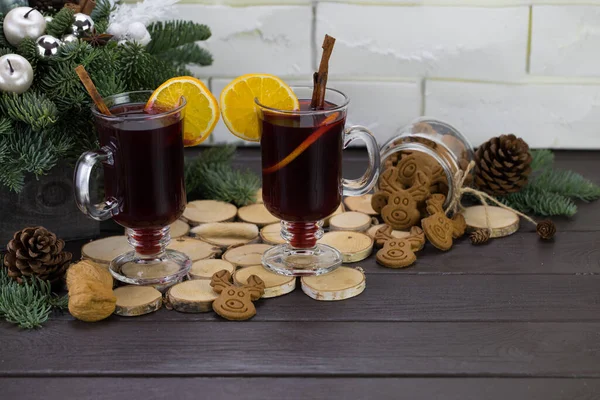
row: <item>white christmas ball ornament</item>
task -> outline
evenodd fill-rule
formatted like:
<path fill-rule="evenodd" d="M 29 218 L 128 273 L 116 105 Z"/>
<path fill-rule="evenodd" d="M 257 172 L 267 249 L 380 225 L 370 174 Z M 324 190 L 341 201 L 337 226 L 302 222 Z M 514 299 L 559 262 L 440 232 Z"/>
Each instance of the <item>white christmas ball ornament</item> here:
<path fill-rule="evenodd" d="M 145 46 L 149 44 L 151 40 L 151 35 L 148 33 L 146 33 L 146 35 L 140 39 L 135 39 L 133 40 L 143 46 Z"/>
<path fill-rule="evenodd" d="M 140 40 L 144 39 L 146 35 L 149 35 L 148 31 L 143 23 L 139 22 L 134 22 L 129 25 L 127 32 L 128 36 L 133 40 L 139 41 Z"/>
<path fill-rule="evenodd" d="M 8 54 L 0 57 L 0 91 L 20 94 L 29 89 L 33 82 L 34 73 L 31 64 L 22 56 L 14 54 Z"/>
<path fill-rule="evenodd" d="M 42 35 L 43 35 L 46 28 L 46 21 L 43 15 L 38 11 L 29 7 L 17 7 L 8 12 L 4 18 L 3 27 L 4 35 L 10 44 L 17 47 L 25 38 L 29 38 L 36 39 Z"/>
<path fill-rule="evenodd" d="M 119 23 L 111 23 L 107 29 L 107 33 L 112 35 L 116 38 L 121 38 L 126 35 L 127 31 L 127 26 L 124 25 Z"/>

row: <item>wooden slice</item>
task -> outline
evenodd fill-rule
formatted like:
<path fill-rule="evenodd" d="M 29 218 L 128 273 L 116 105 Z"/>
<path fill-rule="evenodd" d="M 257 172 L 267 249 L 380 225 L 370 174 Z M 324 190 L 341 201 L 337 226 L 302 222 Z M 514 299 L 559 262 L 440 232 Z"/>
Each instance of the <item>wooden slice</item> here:
<path fill-rule="evenodd" d="M 251 242 L 258 241 L 259 233 L 258 227 L 253 224 L 238 222 L 222 222 L 220 223 L 212 223 L 202 224 L 192 228 L 190 232 L 191 236 L 195 237 L 209 243 L 220 247 L 224 249 L 233 245 L 239 245 L 246 244 Z"/>
<path fill-rule="evenodd" d="M 339 214 L 343 213 L 345 211 L 344 209 L 343 202 L 330 216 L 326 217 L 323 221 L 323 227 L 327 227 L 329 226 L 329 222 L 331 218 L 332 217 Z"/>
<path fill-rule="evenodd" d="M 261 265 L 256 265 L 238 269 L 233 276 L 235 283 L 239 285 L 246 285 L 248 278 L 252 275 L 256 275 L 264 282 L 265 286 L 264 293 L 261 298 L 270 298 L 284 295 L 294 290 L 296 286 L 296 278 L 292 276 L 285 276 L 273 273 L 267 270 Z"/>
<path fill-rule="evenodd" d="M 371 202 L 372 194 L 365 194 L 367 195 L 347 197 L 344 199 L 344 203 L 347 209 L 351 211 L 355 211 L 363 213 L 369 215 L 373 216 L 379 214 L 372 208 Z"/>
<path fill-rule="evenodd" d="M 203 223 L 232 221 L 235 217 L 238 209 L 232 204 L 224 202 L 212 200 L 198 200 L 188 203 L 186 208 L 182 216 L 183 220 L 193 226 L 198 225 Z"/>
<path fill-rule="evenodd" d="M 277 222 L 280 220 L 271 214 L 269 212 L 263 204 L 254 204 L 246 206 L 240 208 L 237 213 L 240 220 L 250 223 L 258 225 L 260 227 Z"/>
<path fill-rule="evenodd" d="M 332 301 L 348 299 L 356 296 L 363 292 L 366 286 L 366 278 L 361 268 L 351 268 L 342 266 L 330 273 L 318 276 L 302 277 L 301 282 L 302 291 L 310 297 L 316 300 L 325 301 Z"/>
<path fill-rule="evenodd" d="M 263 242 L 267 244 L 274 245 L 282 244 L 286 242 L 281 236 L 281 223 L 274 223 L 263 227 L 260 231 L 260 235 Z"/>
<path fill-rule="evenodd" d="M 152 287 L 148 286 L 122 286 L 113 291 L 117 299 L 116 304 L 115 314 L 123 316 L 138 316 L 150 313 L 156 311 L 162 307 L 162 296 L 160 292 Z"/>
<path fill-rule="evenodd" d="M 175 274 L 180 270 L 180 266 L 173 263 L 159 263 L 152 265 L 141 265 L 134 263 L 127 263 L 121 266 L 121 272 L 124 276 L 134 278 L 152 279 L 161 278 Z"/>
<path fill-rule="evenodd" d="M 175 239 L 179 237 L 187 235 L 190 229 L 190 226 L 185 222 L 181 220 L 176 221 L 170 225 L 170 235 L 172 239 Z"/>
<path fill-rule="evenodd" d="M 346 212 L 331 217 L 329 224 L 330 226 L 330 230 L 335 230 L 352 231 L 363 232 L 367 230 L 371 225 L 371 218 L 369 215 L 359 212 L 352 211 Z"/>
<path fill-rule="evenodd" d="M 250 244 L 237 247 L 231 248 L 223 254 L 222 258 L 236 266 L 242 267 L 262 264 L 261 263 L 263 253 L 272 247 L 272 246 L 265 244 Z"/>
<path fill-rule="evenodd" d="M 330 231 L 332 232 L 325 233 L 321 239 L 317 242 L 328 245 L 336 249 L 342 253 L 342 261 L 345 263 L 357 262 L 366 259 L 372 252 L 374 240 L 364 233 L 348 231 Z"/>
<path fill-rule="evenodd" d="M 377 231 L 381 228 L 386 226 L 386 224 L 378 224 L 370 227 L 366 232 L 366 234 L 372 238 L 374 238 Z M 396 238 L 402 238 L 410 236 L 410 232 L 406 231 L 397 230 L 393 230 L 392 232 L 392 236 Z"/>
<path fill-rule="evenodd" d="M 262 190 L 262 188 L 259 188 L 256 192 L 256 203 L 260 203 L 259 204 L 263 203 Z"/>
<path fill-rule="evenodd" d="M 223 270 L 228 270 L 232 275 L 236 267 L 229 262 L 221 259 L 207 259 L 203 260 L 200 260 L 193 263 L 189 273 L 190 279 L 206 279 L 210 280 L 214 273 Z"/>
<path fill-rule="evenodd" d="M 193 262 L 203 259 L 213 258 L 221 253 L 221 249 L 213 245 L 200 240 L 188 237 L 181 237 L 171 241 L 167 248 L 179 251 L 187 255 L 191 260 Z"/>
<path fill-rule="evenodd" d="M 519 228 L 519 224 L 520 220 L 518 215 L 509 210 L 494 206 L 488 206 L 487 208 L 489 217 L 491 232 L 490 238 L 502 237 L 510 235 L 516 232 Z M 486 223 L 485 208 L 483 205 L 468 207 L 462 212 L 468 228 L 473 229 L 486 229 Z"/>
<path fill-rule="evenodd" d="M 207 312 L 212 311 L 212 303 L 220 296 L 213 289 L 210 284 L 210 280 L 191 280 L 176 284 L 170 288 L 167 294 L 167 301 L 170 307 L 180 312 L 193 313 Z"/>
<path fill-rule="evenodd" d="M 90 242 L 84 245 L 81 250 L 82 258 L 87 259 L 102 265 L 107 266 L 113 259 L 122 254 L 133 251 L 133 249 L 127 240 L 127 236 L 112 236 Z"/>

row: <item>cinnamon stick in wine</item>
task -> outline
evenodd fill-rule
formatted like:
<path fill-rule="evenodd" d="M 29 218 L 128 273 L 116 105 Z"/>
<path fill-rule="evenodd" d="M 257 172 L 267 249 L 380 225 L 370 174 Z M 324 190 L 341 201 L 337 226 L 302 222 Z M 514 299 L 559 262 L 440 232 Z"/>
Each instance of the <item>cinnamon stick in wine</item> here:
<path fill-rule="evenodd" d="M 324 109 L 326 87 L 328 75 L 329 60 L 332 53 L 335 42 L 336 39 L 326 34 L 322 45 L 323 51 L 322 57 L 320 63 L 318 72 L 315 72 L 313 76 L 314 88 L 310 107 L 315 110 L 320 110 Z"/>
<path fill-rule="evenodd" d="M 112 115 L 100 94 L 96 88 L 91 78 L 83 66 L 80 65 L 74 69 L 79 77 L 82 83 L 88 92 L 88 93 L 96 105 L 97 109 L 103 114 L 108 115 Z"/>

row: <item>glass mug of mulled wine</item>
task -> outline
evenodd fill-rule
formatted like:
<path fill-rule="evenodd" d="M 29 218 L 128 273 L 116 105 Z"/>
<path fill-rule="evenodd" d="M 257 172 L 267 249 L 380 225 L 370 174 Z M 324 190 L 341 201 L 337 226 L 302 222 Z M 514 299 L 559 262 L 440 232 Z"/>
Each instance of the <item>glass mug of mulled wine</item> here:
<path fill-rule="evenodd" d="M 264 204 L 270 213 L 281 219 L 281 236 L 286 240 L 285 244 L 276 246 L 264 253 L 262 263 L 267 269 L 279 274 L 296 276 L 319 275 L 332 271 L 343 263 L 341 253 L 334 248 L 317 242 L 323 235 L 322 220 L 332 214 L 339 206 L 343 196 L 356 196 L 365 194 L 375 185 L 379 174 L 380 155 L 376 139 L 366 128 L 358 126 L 344 129 L 349 99 L 342 92 L 326 88 L 324 109 L 315 110 L 310 107 L 313 87 L 291 87 L 300 102 L 300 110 L 290 111 L 268 107 L 256 101 L 261 130 L 262 173 L 263 183 L 262 193 Z M 366 173 L 357 180 L 342 179 L 342 150 L 356 140 L 365 142 L 368 154 L 368 163 Z"/>
<path fill-rule="evenodd" d="M 100 221 L 112 218 L 126 229 L 129 243 L 134 250 L 118 256 L 109 265 L 110 272 L 117 280 L 131 284 L 165 287 L 182 279 L 188 272 L 192 263 L 185 254 L 166 248 L 170 241 L 169 226 L 181 216 L 186 206 L 186 196 L 184 180 L 183 118 L 186 105 L 185 98 L 176 108 L 166 111 L 146 113 L 144 107 L 151 95 L 151 91 L 125 93 L 109 97 L 104 100 L 113 115 L 104 115 L 93 106 L 92 111 L 99 137 L 100 150 L 83 153 L 75 168 L 74 183 L 76 203 L 82 212 L 93 219 Z M 93 168 L 98 164 L 103 165 L 105 199 L 102 203 L 93 204 L 90 198 L 90 180 Z"/>

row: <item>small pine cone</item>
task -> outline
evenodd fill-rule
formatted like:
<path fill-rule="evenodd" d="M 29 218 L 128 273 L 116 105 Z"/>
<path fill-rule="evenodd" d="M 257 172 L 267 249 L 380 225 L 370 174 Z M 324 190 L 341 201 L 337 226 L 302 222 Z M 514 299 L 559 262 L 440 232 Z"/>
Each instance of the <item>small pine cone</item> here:
<path fill-rule="evenodd" d="M 544 221 L 539 222 L 536 227 L 536 231 L 539 236 L 544 240 L 549 240 L 553 238 L 556 232 L 556 227 L 554 223 L 552 221 L 548 220 L 544 220 Z"/>
<path fill-rule="evenodd" d="M 505 195 L 509 193 L 519 192 L 527 183 L 531 169 L 530 165 L 532 160 L 527 143 L 511 133 L 510 135 L 503 135 L 491 139 L 479 147 L 475 155 L 476 170 L 475 175 L 475 183 L 479 189 L 491 195 Z"/>
<path fill-rule="evenodd" d="M 7 246 L 8 251 L 4 259 L 4 264 L 8 269 L 8 275 L 19 282 L 22 282 L 23 277 L 31 277 L 36 276 L 41 279 L 54 283 L 58 282 L 63 276 L 72 258 L 72 253 L 63 251 L 64 245 L 64 241 L 56 238 L 56 235 L 42 227 L 30 227 L 17 232 Z"/>
<path fill-rule="evenodd" d="M 470 240 L 473 245 L 479 245 L 487 243 L 490 239 L 490 232 L 486 229 L 477 229 L 470 234 Z"/>

